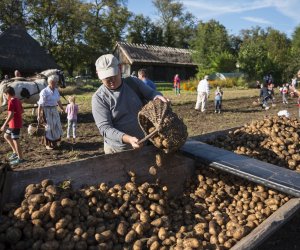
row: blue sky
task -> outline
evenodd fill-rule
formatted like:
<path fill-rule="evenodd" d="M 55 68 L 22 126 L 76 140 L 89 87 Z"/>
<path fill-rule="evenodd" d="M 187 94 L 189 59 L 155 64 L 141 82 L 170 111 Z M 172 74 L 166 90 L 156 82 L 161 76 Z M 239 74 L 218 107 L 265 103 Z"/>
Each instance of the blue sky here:
<path fill-rule="evenodd" d="M 259 26 L 263 28 L 271 27 L 285 33 L 289 38 L 297 26 L 300 25 L 300 0 L 181 0 L 186 10 L 192 13 L 197 19 L 205 22 L 211 19 L 215 19 L 225 26 L 229 34 L 239 34 L 239 31 L 243 29 L 248 29 L 252 27 Z M 128 9 L 135 14 L 142 14 L 149 17 L 153 20 L 157 19 L 156 11 L 152 4 L 152 0 L 128 0 Z"/>

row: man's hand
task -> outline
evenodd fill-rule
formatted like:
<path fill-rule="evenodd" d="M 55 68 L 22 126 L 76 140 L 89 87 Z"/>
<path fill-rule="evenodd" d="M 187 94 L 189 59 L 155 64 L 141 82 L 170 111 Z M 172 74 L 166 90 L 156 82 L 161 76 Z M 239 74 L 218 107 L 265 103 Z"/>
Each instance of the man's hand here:
<path fill-rule="evenodd" d="M 139 139 L 135 137 L 127 135 L 126 133 L 122 138 L 123 142 L 129 144 L 135 149 L 141 148 L 144 145 L 142 144 L 138 144 Z"/>
<path fill-rule="evenodd" d="M 160 95 L 156 95 L 153 100 L 159 99 L 164 102 L 169 102 L 169 99 L 165 98 L 165 97 Z"/>

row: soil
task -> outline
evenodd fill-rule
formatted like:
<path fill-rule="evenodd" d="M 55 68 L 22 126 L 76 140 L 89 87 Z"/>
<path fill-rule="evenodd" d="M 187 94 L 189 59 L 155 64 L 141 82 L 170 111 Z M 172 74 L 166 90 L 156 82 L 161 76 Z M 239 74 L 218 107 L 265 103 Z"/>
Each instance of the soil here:
<path fill-rule="evenodd" d="M 38 137 L 32 137 L 28 135 L 27 130 L 28 125 L 35 122 L 35 117 L 30 115 L 30 111 L 26 109 L 26 114 L 24 118 L 24 127 L 21 131 L 22 135 L 20 140 L 26 162 L 14 167 L 14 171 L 19 171 L 31 168 L 39 168 L 47 166 L 61 164 L 103 154 L 103 141 L 95 124 L 90 110 L 81 110 L 78 122 L 78 137 L 75 144 L 63 137 L 57 150 L 48 150 L 42 145 Z M 194 136 L 206 133 L 240 126 L 252 120 L 261 119 L 267 116 L 277 115 L 278 110 L 287 109 L 292 116 L 298 116 L 298 109 L 295 102 L 284 105 L 276 102 L 276 106 L 266 111 L 259 106 L 252 105 L 253 99 L 249 98 L 242 98 L 233 100 L 224 100 L 223 105 L 224 108 L 220 114 L 214 112 L 213 102 L 209 102 L 208 110 L 204 113 L 194 110 L 195 103 L 179 104 L 172 105 L 173 110 L 183 119 L 188 128 L 189 136 Z M 277 236 L 266 242 L 260 249 L 300 249 L 300 240 L 298 236 L 300 232 L 300 216 L 295 216 L 289 224 L 281 230 L 279 230 Z M 8 145 L 1 135 L 0 142 L 0 161 L 6 161 L 11 151 Z M 64 132 L 67 127 L 66 118 L 63 114 L 62 121 Z M 0 115 L 1 124 L 5 116 Z"/>

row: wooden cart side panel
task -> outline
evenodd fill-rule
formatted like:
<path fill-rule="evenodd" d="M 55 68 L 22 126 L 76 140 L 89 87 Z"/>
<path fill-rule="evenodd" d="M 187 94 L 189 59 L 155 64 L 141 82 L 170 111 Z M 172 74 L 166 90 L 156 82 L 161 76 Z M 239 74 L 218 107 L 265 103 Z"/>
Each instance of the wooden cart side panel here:
<path fill-rule="evenodd" d="M 170 155 L 164 166 L 158 169 L 155 176 L 149 174 L 149 167 L 155 165 L 155 155 L 158 149 L 152 147 L 145 147 L 140 150 L 132 150 L 116 154 L 99 156 L 80 161 L 50 167 L 10 172 L 8 176 L 9 188 L 6 192 L 6 201 L 12 202 L 21 200 L 23 196 L 26 186 L 32 183 L 37 183 L 44 179 L 52 179 L 56 184 L 66 180 L 71 180 L 73 188 L 77 189 L 84 185 L 95 185 L 104 182 L 111 186 L 117 183 L 123 184 L 129 181 L 128 171 L 132 171 L 136 173 L 138 182 L 148 182 L 155 183 L 157 179 L 161 180 L 161 184 L 168 187 L 171 195 L 180 194 L 183 190 L 185 180 L 193 175 L 194 169 L 194 161 L 186 157 L 176 154 Z"/>

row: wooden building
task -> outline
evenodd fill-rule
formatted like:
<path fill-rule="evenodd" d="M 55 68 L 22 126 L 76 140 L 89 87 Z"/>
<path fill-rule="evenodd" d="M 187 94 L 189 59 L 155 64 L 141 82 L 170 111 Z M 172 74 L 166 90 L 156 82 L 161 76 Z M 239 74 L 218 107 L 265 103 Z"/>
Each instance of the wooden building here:
<path fill-rule="evenodd" d="M 122 42 L 118 42 L 115 47 L 113 53 L 119 60 L 122 65 L 122 72 L 125 77 L 130 75 L 134 71 L 138 72 L 139 68 L 147 68 L 149 79 L 156 81 L 161 81 L 172 82 L 175 74 L 179 74 L 180 78 L 184 80 L 194 77 L 197 71 L 197 66 L 192 60 L 192 55 L 190 50 L 168 47 L 156 46 L 152 45 L 140 44 L 134 44 Z"/>
<path fill-rule="evenodd" d="M 47 69 L 58 68 L 58 66 L 55 61 L 53 57 L 42 47 L 40 45 L 34 38 L 29 35 L 24 27 L 19 26 L 15 25 L 6 30 L 0 34 L 0 69 L 3 75 L 7 74 L 12 78 L 14 74 L 14 70 L 18 69 L 21 72 L 22 76 L 29 76 Z"/>

